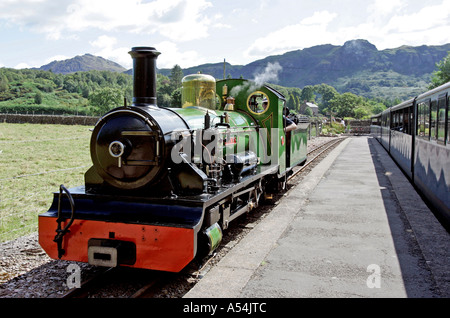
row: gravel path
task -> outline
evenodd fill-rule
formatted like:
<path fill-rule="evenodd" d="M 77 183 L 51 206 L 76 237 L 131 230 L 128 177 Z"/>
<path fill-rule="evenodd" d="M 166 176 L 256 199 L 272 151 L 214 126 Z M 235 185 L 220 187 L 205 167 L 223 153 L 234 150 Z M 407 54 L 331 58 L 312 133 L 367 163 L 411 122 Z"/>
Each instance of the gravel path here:
<path fill-rule="evenodd" d="M 0 285 L 0 298 L 52 298 L 59 297 L 68 290 L 66 282 L 70 274 L 66 271 L 71 262 L 63 261 L 55 261 L 50 259 L 38 244 L 38 234 L 34 233 L 29 235 L 21 237 L 15 240 L 0 244 Z M 92 266 L 80 263 L 81 272 L 89 272 Z"/>

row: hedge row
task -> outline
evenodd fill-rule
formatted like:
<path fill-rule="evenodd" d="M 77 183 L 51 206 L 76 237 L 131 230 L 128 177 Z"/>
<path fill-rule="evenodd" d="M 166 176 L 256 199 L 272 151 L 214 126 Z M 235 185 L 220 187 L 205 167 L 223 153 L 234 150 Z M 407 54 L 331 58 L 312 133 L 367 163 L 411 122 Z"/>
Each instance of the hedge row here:
<path fill-rule="evenodd" d="M 95 125 L 99 118 L 100 117 L 82 116 L 72 116 L 50 115 L 36 115 L 14 114 L 0 114 L 0 123 L 21 123 L 44 124 L 49 124 L 72 125 L 84 125 L 91 126 Z"/>
<path fill-rule="evenodd" d="M 93 114 L 92 109 L 88 108 L 82 108 L 78 109 L 71 107 L 53 106 L 31 105 L 20 105 L 10 106 L 0 105 L 0 113 L 4 113 L 27 114 L 41 114 L 64 115 L 75 115 L 88 116 Z"/>

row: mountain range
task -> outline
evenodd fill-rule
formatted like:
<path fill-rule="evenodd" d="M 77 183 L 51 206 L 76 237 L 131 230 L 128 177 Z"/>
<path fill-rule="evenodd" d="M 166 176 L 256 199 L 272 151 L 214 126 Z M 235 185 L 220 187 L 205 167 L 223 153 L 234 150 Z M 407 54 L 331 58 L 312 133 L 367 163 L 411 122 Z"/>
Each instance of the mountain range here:
<path fill-rule="evenodd" d="M 350 92 L 367 97 L 396 98 L 405 99 L 426 91 L 432 74 L 436 69 L 436 64 L 446 56 L 450 50 L 450 43 L 439 46 L 403 46 L 392 49 L 378 50 L 369 40 L 350 40 L 341 46 L 326 44 L 289 52 L 282 55 L 271 56 L 245 65 L 232 65 L 228 63 L 219 63 L 205 64 L 183 69 L 184 75 L 200 72 L 211 75 L 218 79 L 223 79 L 225 66 L 225 77 L 253 79 L 264 74 L 268 65 L 276 65 L 277 78 L 272 77 L 270 82 L 281 86 L 302 88 L 308 85 L 314 85 L 324 83 L 335 87 L 340 93 Z M 122 72 L 126 70 L 116 63 L 87 54 L 64 61 L 53 62 L 40 68 L 44 70 L 51 70 L 55 73 L 67 73 L 92 69 Z M 169 76 L 171 69 L 158 69 L 159 73 Z"/>

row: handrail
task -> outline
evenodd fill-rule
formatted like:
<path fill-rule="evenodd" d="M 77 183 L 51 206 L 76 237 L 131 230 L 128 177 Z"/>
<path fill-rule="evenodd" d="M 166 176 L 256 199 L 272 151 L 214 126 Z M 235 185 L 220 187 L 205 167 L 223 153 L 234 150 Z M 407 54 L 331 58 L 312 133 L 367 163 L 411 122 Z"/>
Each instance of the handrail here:
<path fill-rule="evenodd" d="M 57 220 L 58 226 L 56 230 L 57 234 L 55 236 L 54 240 L 57 244 L 58 250 L 58 256 L 59 260 L 65 253 L 65 251 L 62 247 L 62 241 L 65 234 L 69 232 L 69 227 L 73 224 L 75 217 L 75 206 L 73 198 L 68 189 L 64 185 L 60 185 L 60 190 L 58 204 L 58 216 Z M 62 217 L 61 208 L 61 198 L 63 192 L 65 192 L 69 200 L 71 207 L 71 216 L 70 220 L 66 226 L 62 230 L 61 224 L 66 219 Z"/>

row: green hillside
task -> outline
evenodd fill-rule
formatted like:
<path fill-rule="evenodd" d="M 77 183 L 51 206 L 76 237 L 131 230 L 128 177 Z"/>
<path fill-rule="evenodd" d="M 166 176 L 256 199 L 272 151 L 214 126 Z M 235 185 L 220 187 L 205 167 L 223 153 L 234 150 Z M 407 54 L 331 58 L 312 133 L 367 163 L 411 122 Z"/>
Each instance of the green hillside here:
<path fill-rule="evenodd" d="M 89 100 L 94 94 L 108 90 L 117 91 L 120 96 L 117 100 L 111 102 L 111 107 L 119 106 L 123 104 L 123 97 L 132 95 L 132 80 L 131 76 L 121 73 L 106 71 L 98 71 L 80 72 L 64 75 L 46 71 L 25 69 L 21 70 L 4 68 L 0 68 L 0 112 L 6 112 L 60 114 L 71 114 L 98 115 L 102 112 L 94 105 Z"/>

